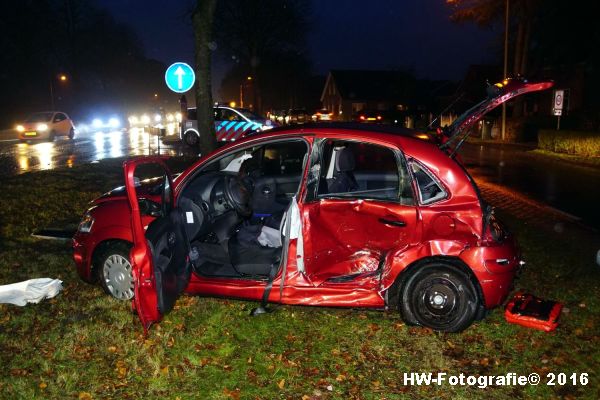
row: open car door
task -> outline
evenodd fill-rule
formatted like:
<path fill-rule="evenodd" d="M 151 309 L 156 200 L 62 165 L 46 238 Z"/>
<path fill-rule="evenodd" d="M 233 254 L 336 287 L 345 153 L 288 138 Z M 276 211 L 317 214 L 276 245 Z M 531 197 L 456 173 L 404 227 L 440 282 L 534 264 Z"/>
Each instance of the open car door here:
<path fill-rule="evenodd" d="M 133 246 L 130 253 L 134 279 L 134 295 L 133 306 L 137 312 L 146 333 L 152 323 L 160 321 L 165 314 L 172 310 L 177 299 L 187 286 L 191 275 L 191 266 L 189 256 L 189 243 L 186 233 L 182 211 L 174 205 L 172 180 L 168 168 L 160 157 L 147 157 L 128 161 L 124 163 L 125 178 L 127 194 L 131 210 L 131 224 L 133 235 Z M 140 197 L 160 195 L 161 214 L 146 227 L 143 226 L 139 201 Z M 161 178 L 153 180 L 152 184 L 146 184 L 139 178 L 144 169 Z"/>

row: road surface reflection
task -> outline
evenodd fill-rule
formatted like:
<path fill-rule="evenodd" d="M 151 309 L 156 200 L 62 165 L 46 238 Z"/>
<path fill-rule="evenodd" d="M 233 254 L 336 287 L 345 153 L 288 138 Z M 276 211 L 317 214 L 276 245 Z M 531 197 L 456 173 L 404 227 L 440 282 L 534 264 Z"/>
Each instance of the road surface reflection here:
<path fill-rule="evenodd" d="M 156 135 L 142 128 L 133 128 L 127 131 L 118 130 L 107 132 L 98 131 L 78 134 L 74 140 L 58 139 L 53 142 L 25 142 L 21 143 L 16 140 L 6 140 L 0 143 L 0 177 L 13 175 L 31 171 L 52 169 L 62 167 L 69 167 L 107 158 L 147 155 L 194 155 L 194 151 L 184 146 L 176 140 L 170 140 L 168 144 L 163 143 Z M 176 138 L 176 124 L 169 124 L 165 126 L 167 137 Z"/>

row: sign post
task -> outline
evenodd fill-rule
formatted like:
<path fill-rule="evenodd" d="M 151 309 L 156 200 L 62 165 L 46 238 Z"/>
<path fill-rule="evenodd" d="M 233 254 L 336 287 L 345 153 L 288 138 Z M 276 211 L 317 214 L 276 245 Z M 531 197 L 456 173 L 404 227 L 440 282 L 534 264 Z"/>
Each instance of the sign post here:
<path fill-rule="evenodd" d="M 554 93 L 553 110 L 553 114 L 558 117 L 557 118 L 557 130 L 560 130 L 560 120 L 562 113 L 564 105 L 564 90 L 555 90 Z"/>
<path fill-rule="evenodd" d="M 195 82 L 195 74 L 193 69 L 188 64 L 181 62 L 176 62 L 167 68 L 165 75 L 165 81 L 169 89 L 177 93 L 184 93 L 190 90 L 193 86 Z"/>

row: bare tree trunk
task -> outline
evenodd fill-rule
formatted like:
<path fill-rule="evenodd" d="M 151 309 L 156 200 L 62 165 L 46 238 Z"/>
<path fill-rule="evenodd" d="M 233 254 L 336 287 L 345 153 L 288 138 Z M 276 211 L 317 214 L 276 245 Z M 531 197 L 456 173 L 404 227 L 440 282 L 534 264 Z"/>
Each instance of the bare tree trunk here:
<path fill-rule="evenodd" d="M 197 5 L 192 15 L 192 19 L 195 35 L 195 67 L 197 80 L 195 90 L 199 138 L 199 146 L 200 154 L 203 156 L 216 149 L 217 145 L 216 136 L 214 125 L 214 116 L 212 95 L 211 74 L 211 50 L 209 45 L 212 38 L 212 31 L 215 8 L 217 0 L 197 0 Z"/>

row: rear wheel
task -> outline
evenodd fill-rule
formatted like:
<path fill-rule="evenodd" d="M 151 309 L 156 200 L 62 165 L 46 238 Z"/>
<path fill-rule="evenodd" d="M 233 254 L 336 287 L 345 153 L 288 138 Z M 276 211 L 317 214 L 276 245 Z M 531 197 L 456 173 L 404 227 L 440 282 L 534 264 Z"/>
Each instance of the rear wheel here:
<path fill-rule="evenodd" d="M 122 242 L 117 242 L 107 246 L 102 252 L 98 258 L 96 266 L 96 271 L 100 284 L 106 293 L 119 300 L 128 300 L 134 297 L 134 284 L 132 268 L 129 258 L 130 246 Z"/>
<path fill-rule="evenodd" d="M 185 144 L 191 147 L 197 147 L 199 142 L 199 135 L 192 131 L 187 131 L 184 135 L 184 140 Z"/>
<path fill-rule="evenodd" d="M 454 265 L 442 262 L 435 262 L 417 268 L 406 280 L 401 290 L 399 308 L 405 322 L 421 325 L 438 331 L 449 332 L 458 332 L 464 330 L 474 321 L 477 316 L 479 301 L 477 291 L 467 274 Z"/>

